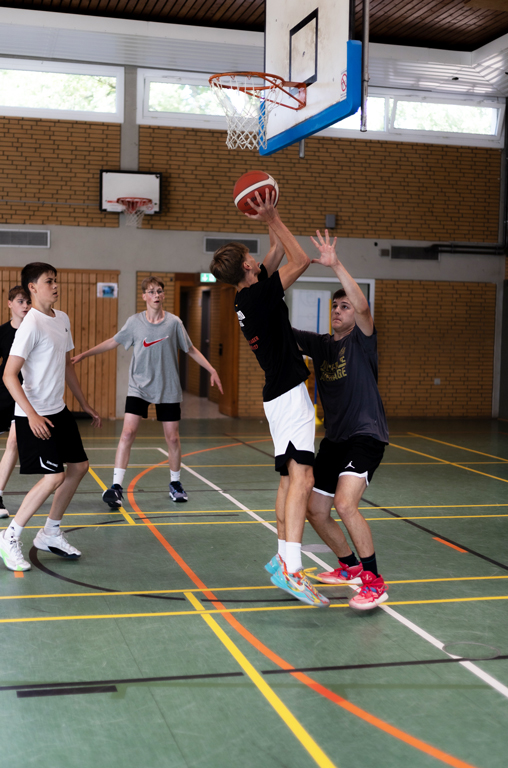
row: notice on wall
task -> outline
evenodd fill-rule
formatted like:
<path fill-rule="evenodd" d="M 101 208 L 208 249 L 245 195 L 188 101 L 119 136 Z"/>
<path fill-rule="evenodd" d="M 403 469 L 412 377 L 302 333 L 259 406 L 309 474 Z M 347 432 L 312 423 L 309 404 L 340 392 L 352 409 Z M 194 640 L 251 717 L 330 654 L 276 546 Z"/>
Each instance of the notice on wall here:
<path fill-rule="evenodd" d="M 293 289 L 292 294 L 292 313 L 291 321 L 294 328 L 301 330 L 316 332 L 321 334 L 330 332 L 330 312 L 331 292 L 324 290 L 307 290 Z"/>
<path fill-rule="evenodd" d="M 118 283 L 109 283 L 97 282 L 97 298 L 118 298 Z"/>

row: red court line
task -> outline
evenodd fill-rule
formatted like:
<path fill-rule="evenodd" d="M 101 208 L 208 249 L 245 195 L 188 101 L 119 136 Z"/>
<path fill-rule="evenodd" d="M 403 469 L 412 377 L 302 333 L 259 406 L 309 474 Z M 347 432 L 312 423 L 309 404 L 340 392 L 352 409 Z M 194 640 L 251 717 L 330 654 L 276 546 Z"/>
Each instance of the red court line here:
<path fill-rule="evenodd" d="M 465 550 L 456 545 L 453 544 L 438 537 L 433 537 L 433 539 L 449 547 L 454 549 L 459 552 L 468 554 L 467 550 Z"/>
<path fill-rule="evenodd" d="M 129 502 L 134 510 L 162 545 L 195 585 L 211 601 L 214 607 L 223 611 L 222 616 L 230 625 L 234 629 L 257 650 L 282 669 L 290 670 L 295 668 L 279 656 L 265 645 L 231 615 L 220 601 L 206 586 L 203 582 L 140 509 L 134 498 L 134 489 L 139 479 L 156 467 L 168 462 L 161 462 L 142 471 L 130 483 L 127 491 Z M 294 672 L 293 676 L 305 685 L 347 711 L 368 723 L 422 752 L 427 754 L 454 768 L 476 768 L 474 766 L 450 755 L 403 731 L 360 708 L 315 681 L 304 673 Z M 182 458 L 191 455 L 230 446 L 221 446 L 185 454 Z"/>

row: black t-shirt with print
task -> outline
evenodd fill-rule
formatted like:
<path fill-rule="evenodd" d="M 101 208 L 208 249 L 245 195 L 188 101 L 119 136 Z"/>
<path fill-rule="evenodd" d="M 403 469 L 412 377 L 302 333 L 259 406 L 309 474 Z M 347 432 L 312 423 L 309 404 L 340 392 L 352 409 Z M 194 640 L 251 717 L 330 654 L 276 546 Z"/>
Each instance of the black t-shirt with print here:
<path fill-rule="evenodd" d="M 298 349 L 289 320 L 288 310 L 284 300 L 284 292 L 278 270 L 269 277 L 265 268 L 263 264 L 257 282 L 237 293 L 235 299 L 235 307 L 242 331 L 265 374 L 265 385 L 263 389 L 263 401 L 267 402 L 289 391 L 308 378 L 309 372 Z"/>
<path fill-rule="evenodd" d="M 0 326 L 0 357 L 2 361 L 0 365 L 0 410 L 11 406 L 15 402 L 3 382 L 4 370 L 17 329 L 13 328 L 10 321 Z M 20 372 L 19 377 L 21 383 L 22 381 L 22 377 Z"/>
<path fill-rule="evenodd" d="M 355 325 L 350 334 L 336 342 L 330 334 L 323 335 L 294 329 L 295 338 L 304 354 L 312 358 L 317 377 L 317 384 L 325 416 L 326 437 L 333 442 L 344 441 L 355 435 L 368 435 L 384 443 L 389 443 L 386 417 L 377 384 L 378 371 L 377 348 L 377 335 L 375 329 L 371 336 L 367 336 Z"/>

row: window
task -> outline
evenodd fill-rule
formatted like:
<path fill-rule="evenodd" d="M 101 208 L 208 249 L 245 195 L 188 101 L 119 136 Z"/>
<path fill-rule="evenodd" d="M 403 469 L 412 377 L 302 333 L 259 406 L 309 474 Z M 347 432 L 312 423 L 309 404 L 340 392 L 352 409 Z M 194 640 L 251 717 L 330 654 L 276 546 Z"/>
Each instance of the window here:
<path fill-rule="evenodd" d="M 123 122 L 123 89 L 124 83 L 123 68 L 115 67 L 47 62 L 0 58 L 0 115 L 47 117 L 69 119 L 118 122 Z"/>
<path fill-rule="evenodd" d="M 224 113 L 209 86 L 208 74 L 186 72 L 169 74 L 159 70 L 148 70 L 138 69 L 138 107 L 137 112 L 139 124 L 182 125 L 193 127 L 226 128 L 226 123 Z"/>

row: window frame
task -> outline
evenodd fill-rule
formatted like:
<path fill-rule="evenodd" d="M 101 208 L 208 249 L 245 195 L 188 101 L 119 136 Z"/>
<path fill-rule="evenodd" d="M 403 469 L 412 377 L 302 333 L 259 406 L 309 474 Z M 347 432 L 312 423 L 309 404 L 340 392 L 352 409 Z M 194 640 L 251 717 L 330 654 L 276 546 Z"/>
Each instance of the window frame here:
<path fill-rule="evenodd" d="M 137 77 L 137 124 L 142 125 L 176 126 L 215 129 L 227 129 L 225 114 L 212 115 L 170 112 L 149 112 L 149 98 L 150 84 L 154 82 L 208 86 L 208 79 L 213 73 L 159 70 L 142 68 L 138 68 Z"/>
<path fill-rule="evenodd" d="M 123 123 L 124 119 L 125 79 L 123 67 L 107 65 L 96 65 L 80 64 L 72 62 L 56 62 L 45 60 L 20 59 L 0 57 L 0 69 L 57 73 L 73 75 L 97 75 L 116 78 L 116 112 L 103 112 L 33 107 L 10 107 L 0 104 L 0 116 L 43 118 L 82 121 L 106 122 Z"/>

